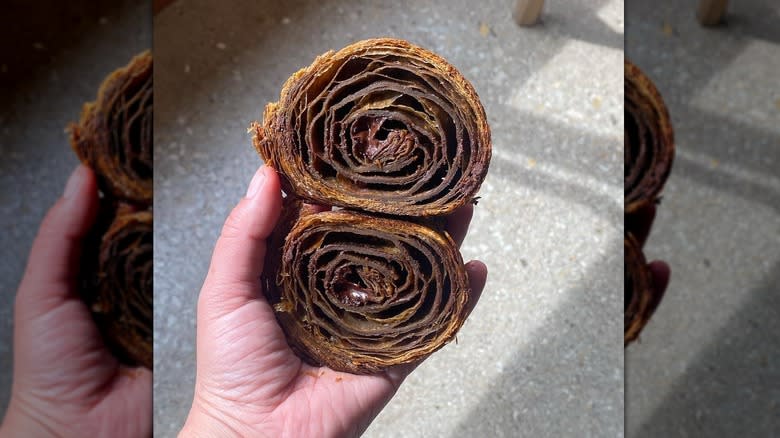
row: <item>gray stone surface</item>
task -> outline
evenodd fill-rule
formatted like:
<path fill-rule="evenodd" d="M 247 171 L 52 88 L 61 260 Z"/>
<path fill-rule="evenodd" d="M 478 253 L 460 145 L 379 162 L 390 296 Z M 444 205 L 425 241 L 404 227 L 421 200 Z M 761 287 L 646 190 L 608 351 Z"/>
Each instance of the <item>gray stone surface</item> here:
<path fill-rule="evenodd" d="M 133 55 L 151 46 L 150 4 L 136 1 L 120 1 L 103 4 L 86 0 L 65 2 L 38 1 L 18 2 L 4 6 L 0 21 L 3 36 L 0 40 L 0 81 L 2 96 L 0 103 L 0 229 L 0 333 L 0 416 L 4 413 L 10 392 L 12 368 L 12 316 L 15 293 L 23 272 L 29 250 L 39 224 L 45 213 L 59 196 L 69 175 L 79 162 L 71 150 L 64 129 L 69 122 L 78 120 L 83 102 L 94 100 L 99 85 L 107 74 L 128 62 Z"/>
<path fill-rule="evenodd" d="M 495 156 L 463 251 L 465 259 L 480 258 L 491 270 L 483 298 L 454 343 L 432 356 L 409 379 L 367 432 L 367 437 L 578 436 L 619 436 L 623 434 L 623 351 L 621 339 L 622 233 L 622 123 L 623 1 L 581 0 L 550 2 L 539 27 L 523 29 L 512 23 L 510 1 L 431 1 L 361 2 L 348 0 L 287 2 L 179 0 L 155 18 L 156 83 L 155 176 L 155 429 L 158 436 L 174 436 L 188 413 L 194 382 L 195 304 L 220 227 L 233 205 L 239 200 L 260 161 L 245 130 L 250 122 L 260 118 L 266 102 L 277 100 L 283 80 L 323 52 L 371 36 L 401 37 L 442 54 L 473 82 L 484 103 L 493 132 Z"/>
<path fill-rule="evenodd" d="M 654 80 L 669 107 L 676 135 L 677 156 L 646 250 L 648 257 L 666 260 L 671 266 L 672 278 L 666 296 L 638 342 L 626 351 L 626 433 L 632 437 L 695 436 L 699 437 L 776 436 L 780 427 L 780 250 L 780 17 L 780 3 L 772 0 L 746 0 L 730 2 L 726 26 L 703 28 L 696 23 L 693 3 L 666 0 L 655 2 L 630 2 L 626 9 L 626 54 Z"/>

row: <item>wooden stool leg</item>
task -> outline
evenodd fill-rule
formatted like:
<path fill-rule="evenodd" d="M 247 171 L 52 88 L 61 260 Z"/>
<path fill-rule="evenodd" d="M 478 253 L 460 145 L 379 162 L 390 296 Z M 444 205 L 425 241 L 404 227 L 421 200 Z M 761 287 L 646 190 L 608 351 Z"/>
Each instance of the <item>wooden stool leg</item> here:
<path fill-rule="evenodd" d="M 525 26 L 530 26 L 536 24 L 543 8 L 544 0 L 517 0 L 514 11 L 513 16 L 518 25 Z"/>
<path fill-rule="evenodd" d="M 723 17 L 725 14 L 727 7 L 728 0 L 700 0 L 698 5 L 697 16 L 699 23 L 704 26 L 710 26 L 715 25 L 721 22 Z"/>

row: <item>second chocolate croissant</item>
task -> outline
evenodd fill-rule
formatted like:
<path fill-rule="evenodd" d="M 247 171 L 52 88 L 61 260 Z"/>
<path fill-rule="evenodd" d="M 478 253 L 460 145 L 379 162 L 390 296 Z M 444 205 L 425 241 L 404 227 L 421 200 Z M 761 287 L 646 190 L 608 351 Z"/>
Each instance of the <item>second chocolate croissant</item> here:
<path fill-rule="evenodd" d="M 419 361 L 451 341 L 465 320 L 469 295 L 468 278 L 457 246 L 445 232 L 410 221 L 371 216 L 353 211 L 315 212 L 298 202 L 288 206 L 270 242 L 263 279 L 264 291 L 271 304 L 292 348 L 310 363 L 359 374 L 375 372 L 391 366 Z"/>

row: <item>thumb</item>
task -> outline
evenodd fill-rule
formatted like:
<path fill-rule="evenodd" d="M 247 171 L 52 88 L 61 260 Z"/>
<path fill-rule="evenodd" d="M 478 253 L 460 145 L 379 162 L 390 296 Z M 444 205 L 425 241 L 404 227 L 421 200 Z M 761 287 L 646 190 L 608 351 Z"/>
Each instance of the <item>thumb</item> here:
<path fill-rule="evenodd" d="M 199 297 L 198 319 L 211 320 L 232 312 L 247 303 L 256 299 L 259 292 L 259 278 L 262 272 L 266 249 L 266 240 L 271 233 L 278 219 L 281 208 L 281 190 L 277 174 L 273 169 L 264 165 L 257 170 L 250 184 L 246 195 L 232 211 L 224 224 L 221 234 L 215 246 L 209 270 Z"/>
<path fill-rule="evenodd" d="M 93 173 L 87 166 L 79 165 L 70 176 L 62 195 L 44 218 L 32 246 L 24 276 L 18 290 L 16 301 L 17 316 L 22 321 L 55 308 L 74 293 L 82 241 L 94 221 L 98 202 L 96 181 Z"/>

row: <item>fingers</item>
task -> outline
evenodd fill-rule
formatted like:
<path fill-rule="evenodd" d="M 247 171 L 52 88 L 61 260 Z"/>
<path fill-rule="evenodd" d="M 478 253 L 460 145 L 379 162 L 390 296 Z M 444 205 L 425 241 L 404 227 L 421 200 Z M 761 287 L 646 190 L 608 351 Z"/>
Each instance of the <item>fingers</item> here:
<path fill-rule="evenodd" d="M 262 272 L 266 249 L 266 239 L 271 233 L 279 217 L 282 199 L 278 176 L 274 170 L 263 165 L 255 174 L 250 184 L 246 195 L 232 211 L 225 222 L 220 236 L 215 246 L 209 271 L 200 296 L 201 303 L 198 307 L 198 314 L 205 312 L 204 316 L 216 316 L 230 312 L 258 296 L 259 278 Z"/>
<path fill-rule="evenodd" d="M 634 214 L 625 217 L 625 229 L 635 235 L 640 247 L 643 247 L 651 229 L 656 213 L 656 204 L 650 203 L 634 213 Z"/>
<path fill-rule="evenodd" d="M 27 303 L 42 306 L 49 304 L 54 305 L 72 293 L 78 273 L 78 262 L 81 250 L 81 243 L 95 219 L 98 201 L 96 180 L 92 171 L 84 165 L 79 165 L 70 176 L 62 195 L 47 213 L 40 227 L 32 246 L 25 273 L 19 288 L 16 305 L 24 307 Z"/>
<path fill-rule="evenodd" d="M 485 264 L 478 260 L 472 260 L 465 265 L 468 276 L 471 291 L 466 311 L 468 316 L 474 309 L 481 295 L 487 280 L 487 268 Z"/>
<path fill-rule="evenodd" d="M 654 302 L 650 305 L 654 308 L 659 304 L 665 292 L 669 282 L 670 276 L 670 268 L 668 264 L 662 261 L 657 260 L 650 263 L 648 266 L 651 273 L 653 286 L 655 293 L 653 297 Z"/>
<path fill-rule="evenodd" d="M 332 207 L 327 205 L 313 204 L 304 203 L 304 207 L 307 209 L 312 213 L 319 213 L 327 211 L 331 211 Z"/>
<path fill-rule="evenodd" d="M 446 229 L 459 248 L 461 246 L 465 238 L 471 220 L 473 215 L 473 205 L 469 203 L 455 210 L 452 214 L 447 217 Z"/>

